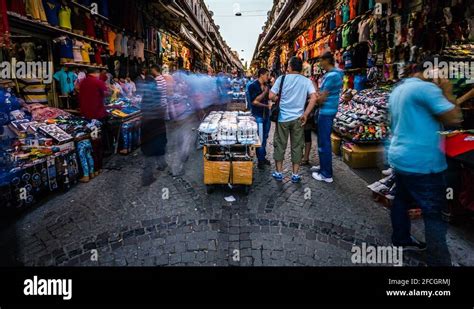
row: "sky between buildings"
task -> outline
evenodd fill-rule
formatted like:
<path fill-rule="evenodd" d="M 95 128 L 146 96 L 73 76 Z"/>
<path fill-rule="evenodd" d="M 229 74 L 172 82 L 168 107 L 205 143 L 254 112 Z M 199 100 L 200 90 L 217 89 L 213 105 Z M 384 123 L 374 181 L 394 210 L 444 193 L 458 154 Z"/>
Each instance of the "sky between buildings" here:
<path fill-rule="evenodd" d="M 271 8 L 273 4 L 273 0 L 204 0 L 210 10 L 214 12 L 214 20 L 216 24 L 220 26 L 220 32 L 223 38 L 232 49 L 238 51 L 240 58 L 244 58 L 243 65 L 247 60 L 249 65 L 251 61 L 259 35 L 262 31 L 262 27 L 267 19 L 267 13 Z M 239 17 L 234 15 L 234 7 L 237 3 L 243 15 Z"/>

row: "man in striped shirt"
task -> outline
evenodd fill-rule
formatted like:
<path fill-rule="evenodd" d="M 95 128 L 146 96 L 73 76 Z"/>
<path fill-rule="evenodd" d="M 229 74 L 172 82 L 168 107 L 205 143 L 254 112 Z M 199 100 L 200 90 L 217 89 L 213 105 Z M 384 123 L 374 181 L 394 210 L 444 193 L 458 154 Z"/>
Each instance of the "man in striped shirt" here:
<path fill-rule="evenodd" d="M 161 100 L 160 98 L 160 103 L 161 107 L 165 108 L 167 105 L 167 92 L 168 92 L 167 88 L 167 84 L 166 80 L 162 74 L 161 68 L 157 65 L 153 65 L 151 68 L 151 73 L 155 80 L 157 84 L 158 90 L 160 94 Z"/>

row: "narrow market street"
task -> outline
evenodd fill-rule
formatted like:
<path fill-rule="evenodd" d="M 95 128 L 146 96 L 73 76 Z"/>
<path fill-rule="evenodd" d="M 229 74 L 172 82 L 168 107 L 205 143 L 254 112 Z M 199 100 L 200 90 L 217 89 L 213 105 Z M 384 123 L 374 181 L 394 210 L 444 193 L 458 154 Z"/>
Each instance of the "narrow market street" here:
<path fill-rule="evenodd" d="M 390 245 L 391 228 L 388 210 L 373 201 L 366 182 L 338 158 L 334 158 L 335 180 L 333 184 L 316 183 L 310 176 L 309 167 L 304 167 L 302 184 L 292 184 L 287 176 L 282 183 L 274 182 L 269 166 L 263 170 L 255 168 L 254 183 L 248 196 L 239 188 L 219 188 L 209 195 L 202 182 L 203 172 L 202 150 L 193 148 L 182 177 L 174 177 L 165 172 L 156 172 L 157 181 L 147 188 L 140 185 L 144 159 L 139 150 L 129 156 L 114 156 L 107 163 L 102 174 L 89 183 L 75 186 L 65 194 L 59 194 L 25 213 L 18 219 L 8 223 L 0 232 L 0 250 L 8 265 L 43 266 L 162 266 L 357 266 L 350 261 L 352 244 Z M 448 235 L 448 243 L 454 263 L 467 266 L 474 266 L 474 240 L 465 229 L 451 225 Z M 180 142 L 175 138 L 180 130 L 173 130 L 169 137 L 168 162 L 177 156 L 176 149 Z M 423 255 L 405 254 L 405 265 L 423 265 Z M 414 229 L 416 237 L 423 238 L 423 220 L 414 220 Z M 226 202 L 224 198 L 232 195 L 236 202 Z M 273 127 L 268 149 L 272 151 Z M 191 127 L 199 126 L 197 120 Z"/>

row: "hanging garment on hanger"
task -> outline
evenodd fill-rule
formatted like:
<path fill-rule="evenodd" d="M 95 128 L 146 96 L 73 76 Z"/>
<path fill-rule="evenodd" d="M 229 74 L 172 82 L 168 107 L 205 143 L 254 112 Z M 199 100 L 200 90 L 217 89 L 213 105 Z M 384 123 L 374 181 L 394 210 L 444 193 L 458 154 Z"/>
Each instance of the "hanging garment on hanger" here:
<path fill-rule="evenodd" d="M 67 30 L 72 30 L 71 19 L 71 9 L 67 6 L 61 6 L 61 8 L 59 12 L 59 26 L 62 28 L 69 29 Z"/>
<path fill-rule="evenodd" d="M 84 45 L 84 43 L 78 40 L 76 40 L 74 41 L 73 52 L 73 56 L 74 62 L 78 63 L 82 63 L 83 62 L 82 53 L 82 49 Z"/>
<path fill-rule="evenodd" d="M 26 14 L 36 20 L 38 20 L 42 22 L 47 22 L 47 19 L 43 4 L 41 0 L 26 0 L 26 7 L 25 5 L 26 10 Z"/>
<path fill-rule="evenodd" d="M 43 0 L 43 5 L 46 15 L 48 23 L 53 26 L 59 26 L 59 13 L 61 5 L 60 4 L 57 0 Z"/>

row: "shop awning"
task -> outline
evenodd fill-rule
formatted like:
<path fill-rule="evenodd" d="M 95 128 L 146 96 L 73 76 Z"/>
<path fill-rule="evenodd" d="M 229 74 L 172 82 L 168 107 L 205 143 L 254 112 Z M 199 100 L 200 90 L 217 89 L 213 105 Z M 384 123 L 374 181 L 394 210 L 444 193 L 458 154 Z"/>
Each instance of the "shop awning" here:
<path fill-rule="evenodd" d="M 320 4 L 321 1 L 317 0 L 312 0 L 314 1 L 306 1 L 303 5 L 299 10 L 299 11 L 296 15 L 292 20 L 290 24 L 290 30 L 293 30 L 302 20 L 315 6 Z"/>
<path fill-rule="evenodd" d="M 182 23 L 181 25 L 181 33 L 184 37 L 185 39 L 191 43 L 201 52 L 203 51 L 203 46 L 198 41 Z"/>
<path fill-rule="evenodd" d="M 209 44 L 210 43 L 206 41 L 204 45 L 205 48 L 210 52 L 214 51 L 213 50 L 212 46 Z"/>

